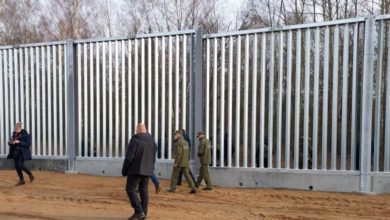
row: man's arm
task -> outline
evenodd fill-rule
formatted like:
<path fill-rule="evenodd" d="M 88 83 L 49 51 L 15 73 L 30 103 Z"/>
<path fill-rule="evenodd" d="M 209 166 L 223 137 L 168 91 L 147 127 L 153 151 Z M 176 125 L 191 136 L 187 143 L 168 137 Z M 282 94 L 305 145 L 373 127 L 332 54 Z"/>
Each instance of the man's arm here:
<path fill-rule="evenodd" d="M 122 169 L 122 175 L 125 176 L 127 175 L 127 172 L 133 160 L 136 149 L 138 147 L 138 143 L 133 139 L 131 139 L 127 148 L 125 158 Z"/>
<path fill-rule="evenodd" d="M 178 166 L 180 163 L 182 159 L 182 155 L 183 147 L 181 144 L 178 144 L 176 147 L 176 148 L 175 163 L 174 161 L 175 166 Z"/>
<path fill-rule="evenodd" d="M 205 145 L 203 141 L 202 141 L 199 146 L 198 155 L 199 157 L 204 155 L 205 151 Z"/>

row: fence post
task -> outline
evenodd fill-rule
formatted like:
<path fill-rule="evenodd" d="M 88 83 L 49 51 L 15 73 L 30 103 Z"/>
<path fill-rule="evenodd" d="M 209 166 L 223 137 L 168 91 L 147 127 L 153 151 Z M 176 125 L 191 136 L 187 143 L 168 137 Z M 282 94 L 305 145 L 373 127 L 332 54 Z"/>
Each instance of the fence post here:
<path fill-rule="evenodd" d="M 366 18 L 365 25 L 365 31 L 364 54 L 362 92 L 362 112 L 361 116 L 362 122 L 361 126 L 360 165 L 360 192 L 371 192 L 371 153 L 372 115 L 373 93 L 373 85 L 374 63 L 374 50 L 375 44 L 374 40 L 375 30 L 375 20 L 373 16 Z"/>
<path fill-rule="evenodd" d="M 73 40 L 67 40 L 66 45 L 66 79 L 65 77 L 66 83 L 66 98 L 67 104 L 65 108 L 67 112 L 66 117 L 66 145 L 68 160 L 68 172 L 72 173 L 76 171 L 75 168 L 75 157 L 76 135 L 76 106 L 75 91 L 76 85 L 75 87 L 74 64 L 74 44 Z"/>
<path fill-rule="evenodd" d="M 189 110 L 193 112 L 193 123 L 192 136 L 193 144 L 192 149 L 193 158 L 198 162 L 197 152 L 198 140 L 196 137 L 198 131 L 204 130 L 204 96 L 203 89 L 204 91 L 203 62 L 203 33 L 201 29 L 197 29 L 195 35 L 195 42 L 193 45 L 193 52 L 194 56 L 192 61 L 194 66 L 193 71 L 193 84 L 194 82 L 193 91 L 192 90 L 194 99 L 192 100 L 194 104 L 192 106 L 194 108 Z"/>

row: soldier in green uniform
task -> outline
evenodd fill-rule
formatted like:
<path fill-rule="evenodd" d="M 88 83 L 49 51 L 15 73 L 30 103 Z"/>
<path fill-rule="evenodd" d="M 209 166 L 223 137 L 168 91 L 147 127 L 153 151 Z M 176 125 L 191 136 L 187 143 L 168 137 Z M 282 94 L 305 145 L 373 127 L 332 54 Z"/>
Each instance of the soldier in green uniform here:
<path fill-rule="evenodd" d="M 176 131 L 175 134 L 175 140 L 173 149 L 173 153 L 174 165 L 172 175 L 170 182 L 170 188 L 167 192 L 175 192 L 178 178 L 180 172 L 181 170 L 184 174 L 186 180 L 190 185 L 191 189 L 190 193 L 196 193 L 196 190 L 195 185 L 189 174 L 189 162 L 190 158 L 189 145 L 187 141 L 185 141 L 181 132 L 182 131 Z"/>
<path fill-rule="evenodd" d="M 207 186 L 202 190 L 212 190 L 212 187 L 209 172 L 209 165 L 211 162 L 211 144 L 209 140 L 205 137 L 205 133 L 203 131 L 199 131 L 197 137 L 200 143 L 198 150 L 198 154 L 200 161 L 201 166 L 200 167 L 200 174 L 195 184 L 197 188 L 198 188 L 204 178 Z"/>

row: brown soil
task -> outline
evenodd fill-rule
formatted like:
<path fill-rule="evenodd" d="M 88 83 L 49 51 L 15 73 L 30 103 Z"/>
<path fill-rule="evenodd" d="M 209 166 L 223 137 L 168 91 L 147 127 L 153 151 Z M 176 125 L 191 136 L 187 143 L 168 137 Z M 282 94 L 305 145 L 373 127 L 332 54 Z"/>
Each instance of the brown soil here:
<path fill-rule="evenodd" d="M 355 194 L 315 192 L 308 191 L 263 189 L 243 189 L 221 188 L 215 187 L 214 191 L 201 191 L 197 195 L 188 194 L 189 190 L 188 186 L 180 186 L 174 194 L 166 192 L 168 181 L 162 180 L 163 191 L 159 194 L 155 194 L 153 187 L 150 181 L 150 203 L 148 219 L 264 219 L 390 219 L 390 195 L 367 196 Z M 115 177 L 104 177 L 45 172 L 35 172 L 36 181 L 32 184 L 28 183 L 24 186 L 14 187 L 17 177 L 15 171 L 0 171 L 0 219 L 42 219 L 46 220 L 57 219 L 126 219 L 133 213 L 124 190 L 125 178 Z"/>

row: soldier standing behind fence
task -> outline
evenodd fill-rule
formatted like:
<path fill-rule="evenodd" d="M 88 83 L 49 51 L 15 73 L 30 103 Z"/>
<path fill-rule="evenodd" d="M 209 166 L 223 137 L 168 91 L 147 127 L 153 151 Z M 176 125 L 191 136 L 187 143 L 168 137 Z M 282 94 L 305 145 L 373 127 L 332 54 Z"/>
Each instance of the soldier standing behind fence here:
<path fill-rule="evenodd" d="M 205 134 L 203 131 L 199 131 L 197 137 L 200 143 L 198 150 L 198 154 L 200 161 L 201 166 L 200 167 L 200 174 L 195 184 L 197 188 L 198 188 L 204 178 L 207 186 L 202 190 L 212 190 L 212 186 L 210 177 L 209 172 L 209 165 L 211 162 L 211 145 L 210 141 L 206 139 Z"/>

